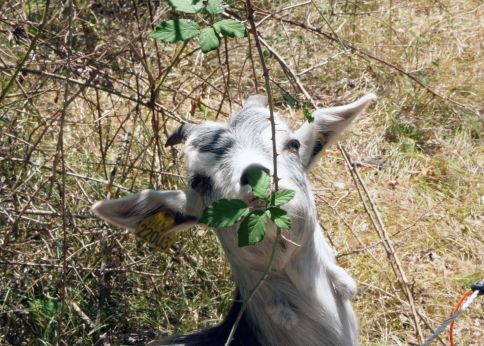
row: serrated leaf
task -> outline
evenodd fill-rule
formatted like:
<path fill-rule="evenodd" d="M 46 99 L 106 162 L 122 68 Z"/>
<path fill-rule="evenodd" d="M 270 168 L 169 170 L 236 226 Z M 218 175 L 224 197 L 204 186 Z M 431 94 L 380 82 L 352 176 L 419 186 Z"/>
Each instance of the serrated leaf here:
<path fill-rule="evenodd" d="M 249 213 L 246 203 L 240 200 L 236 199 L 222 199 L 213 203 L 205 209 L 198 223 L 206 224 L 212 227 L 218 228 L 230 226 L 240 221 L 240 219 Z"/>
<path fill-rule="evenodd" d="M 212 27 L 210 27 L 202 30 L 199 37 L 199 42 L 201 49 L 203 53 L 206 53 L 219 47 L 220 43 L 219 38 L 215 31 Z"/>
<path fill-rule="evenodd" d="M 202 0 L 166 0 L 168 4 L 169 4 L 173 11 L 193 14 L 199 12 L 204 6 L 204 4 Z"/>
<path fill-rule="evenodd" d="M 239 247 L 242 247 L 250 245 L 254 245 L 258 243 L 263 240 L 265 235 L 266 227 L 269 217 L 267 211 L 261 210 L 257 210 L 250 212 L 240 225 L 238 232 L 238 243 Z"/>
<path fill-rule="evenodd" d="M 174 20 L 170 20 L 159 23 L 154 32 L 149 35 L 150 38 L 168 43 L 172 43 L 180 41 L 186 41 L 192 38 L 198 34 L 200 30 L 199 24 L 191 20 L 187 19 L 178 19 Z"/>
<path fill-rule="evenodd" d="M 308 122 L 308 123 L 312 123 L 314 121 L 314 117 L 312 113 L 309 109 L 309 107 L 307 103 L 305 102 L 303 105 L 303 110 L 304 116 Z"/>
<path fill-rule="evenodd" d="M 224 11 L 223 1 L 221 0 L 208 0 L 206 9 L 208 13 L 212 14 L 213 15 L 223 13 Z"/>
<path fill-rule="evenodd" d="M 297 108 L 298 104 L 298 103 L 297 99 L 293 97 L 293 96 L 286 92 L 285 91 L 282 95 L 284 101 L 289 107 L 293 108 Z"/>
<path fill-rule="evenodd" d="M 270 196 L 268 191 L 271 183 L 271 179 L 269 175 L 265 172 L 259 168 L 255 167 L 250 169 L 247 176 L 249 185 L 252 187 L 253 192 L 256 197 L 265 201 L 269 201 Z"/>
<path fill-rule="evenodd" d="M 281 189 L 277 191 L 274 193 L 273 205 L 277 206 L 288 203 L 295 195 L 295 191 L 287 189 Z"/>
<path fill-rule="evenodd" d="M 217 22 L 213 24 L 214 29 L 219 33 L 227 37 L 237 37 L 239 38 L 246 37 L 246 32 L 245 27 L 242 23 L 232 19 L 225 19 Z"/>
<path fill-rule="evenodd" d="M 291 220 L 287 212 L 277 207 L 272 207 L 268 209 L 271 219 L 278 228 L 283 229 L 290 229 L 291 227 Z"/>

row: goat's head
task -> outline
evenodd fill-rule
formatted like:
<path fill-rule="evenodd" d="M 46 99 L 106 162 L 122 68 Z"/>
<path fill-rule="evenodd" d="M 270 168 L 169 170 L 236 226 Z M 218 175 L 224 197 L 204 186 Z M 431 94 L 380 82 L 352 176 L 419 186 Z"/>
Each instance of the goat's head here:
<path fill-rule="evenodd" d="M 184 191 L 158 191 L 147 190 L 121 199 L 98 202 L 93 206 L 93 212 L 110 223 L 133 230 L 141 220 L 160 211 L 172 212 L 174 219 L 169 226 L 175 231 L 185 228 L 197 222 L 204 208 L 214 201 L 224 198 L 229 199 L 241 199 L 249 202 L 253 199 L 246 172 L 255 167 L 272 174 L 273 160 L 272 138 L 266 96 L 253 96 L 248 98 L 242 110 L 231 118 L 228 123 L 206 122 L 197 125 L 185 124 L 178 128 L 167 140 L 167 147 L 186 142 L 184 151 L 188 167 L 189 185 Z M 369 94 L 354 102 L 344 106 L 315 110 L 313 123 L 304 123 L 297 131 L 292 131 L 283 120 L 276 115 L 275 122 L 276 126 L 277 160 L 279 183 L 280 187 L 294 190 L 297 194 L 285 208 L 293 219 L 293 228 L 297 223 L 294 218 L 305 219 L 305 213 L 313 211 L 314 206 L 305 174 L 327 146 L 334 142 L 338 136 L 376 96 Z M 225 238 L 224 247 L 231 246 Z"/>

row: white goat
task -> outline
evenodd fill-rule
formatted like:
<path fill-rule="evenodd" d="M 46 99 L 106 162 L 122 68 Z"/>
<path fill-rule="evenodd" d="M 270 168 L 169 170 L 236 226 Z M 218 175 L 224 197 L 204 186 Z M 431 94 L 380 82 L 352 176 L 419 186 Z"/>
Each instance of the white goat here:
<path fill-rule="evenodd" d="M 368 94 L 355 102 L 343 106 L 315 110 L 315 122 L 303 124 L 295 133 L 276 115 L 277 162 L 281 188 L 295 190 L 295 197 L 284 207 L 292 221 L 292 229 L 283 232 L 284 238 L 279 242 L 270 275 L 250 301 L 235 335 L 233 345 L 331 345 L 342 346 L 358 344 L 358 325 L 349 300 L 356 294 L 356 283 L 336 262 L 332 251 L 326 242 L 316 216 L 316 208 L 307 177 L 308 171 L 326 147 L 335 141 L 338 136 L 375 98 L 375 94 Z M 170 136 L 166 145 L 175 145 L 186 140 L 185 151 L 190 185 L 185 191 L 160 191 L 146 190 L 125 198 L 97 202 L 93 207 L 94 213 L 110 223 L 133 230 L 141 220 L 160 211 L 174 214 L 173 230 L 188 228 L 196 223 L 205 207 L 218 199 L 241 199 L 250 204 L 253 199 L 246 175 L 249 168 L 258 167 L 270 173 L 273 157 L 267 99 L 263 96 L 253 96 L 248 98 L 242 110 L 231 118 L 228 124 L 212 122 L 205 122 L 198 125 L 184 124 Z M 237 239 L 237 225 L 215 230 L 229 260 L 237 287 L 237 296 L 227 317 L 219 326 L 159 341 L 158 344 L 199 345 L 224 345 L 241 305 L 240 301 L 246 299 L 266 268 L 276 234 L 276 227 L 269 223 L 265 239 L 255 246 L 239 247 Z"/>

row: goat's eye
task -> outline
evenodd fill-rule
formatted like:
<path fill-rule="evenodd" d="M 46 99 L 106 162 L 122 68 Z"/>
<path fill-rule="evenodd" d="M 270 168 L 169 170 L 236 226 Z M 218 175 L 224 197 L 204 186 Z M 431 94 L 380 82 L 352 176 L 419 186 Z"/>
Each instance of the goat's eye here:
<path fill-rule="evenodd" d="M 288 141 L 286 145 L 287 149 L 293 152 L 297 153 L 300 147 L 300 142 L 296 139 L 292 139 Z"/>

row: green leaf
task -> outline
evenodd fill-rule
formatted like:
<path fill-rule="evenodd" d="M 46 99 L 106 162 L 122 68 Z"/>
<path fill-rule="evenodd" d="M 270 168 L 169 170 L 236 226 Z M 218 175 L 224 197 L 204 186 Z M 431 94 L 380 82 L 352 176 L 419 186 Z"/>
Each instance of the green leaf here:
<path fill-rule="evenodd" d="M 239 38 L 246 37 L 247 33 L 246 34 L 245 26 L 241 23 L 235 20 L 229 19 L 225 19 L 217 22 L 213 24 L 214 29 L 219 33 L 227 37 L 237 37 Z"/>
<path fill-rule="evenodd" d="M 167 2 L 171 7 L 173 11 L 193 14 L 199 12 L 204 6 L 204 4 L 202 0 L 166 0 Z"/>
<path fill-rule="evenodd" d="M 243 217 L 249 213 L 247 206 L 243 201 L 236 199 L 222 199 L 213 203 L 205 209 L 198 223 L 208 224 L 209 226 L 218 228 L 231 226 L 239 221 Z"/>
<path fill-rule="evenodd" d="M 309 109 L 308 104 L 305 102 L 303 105 L 303 110 L 304 116 L 308 122 L 308 123 L 312 123 L 314 121 L 314 117 L 312 113 Z"/>
<path fill-rule="evenodd" d="M 277 191 L 274 193 L 273 205 L 277 206 L 288 203 L 295 195 L 295 191 L 287 189 L 281 189 Z"/>
<path fill-rule="evenodd" d="M 268 191 L 271 183 L 271 179 L 269 175 L 261 169 L 255 167 L 250 169 L 247 176 L 249 185 L 252 187 L 253 192 L 256 197 L 265 201 L 268 202 L 270 197 Z"/>
<path fill-rule="evenodd" d="M 219 47 L 220 43 L 219 38 L 215 31 L 212 27 L 207 27 L 209 28 L 204 28 L 201 32 L 199 38 L 199 42 L 201 49 L 203 53 L 206 53 Z"/>
<path fill-rule="evenodd" d="M 286 211 L 283 210 L 278 207 L 272 207 L 267 210 L 269 211 L 271 219 L 278 228 L 283 229 L 290 229 L 291 227 L 291 220 L 289 216 Z"/>
<path fill-rule="evenodd" d="M 213 15 L 222 13 L 224 10 L 223 1 L 221 0 L 208 0 L 207 6 L 206 8 L 207 12 Z"/>
<path fill-rule="evenodd" d="M 155 40 L 159 40 L 168 43 L 172 43 L 180 41 L 186 41 L 190 39 L 198 34 L 200 30 L 199 24 L 191 20 L 187 19 L 178 19 L 174 20 L 170 20 L 159 23 L 154 32 L 153 32 L 148 36 Z"/>
<path fill-rule="evenodd" d="M 293 108 L 297 108 L 298 106 L 298 100 L 288 93 L 286 92 L 285 91 L 282 95 L 284 101 L 289 107 Z"/>
<path fill-rule="evenodd" d="M 248 216 L 244 219 L 240 225 L 238 232 L 238 243 L 239 247 L 242 247 L 256 244 L 264 239 L 267 224 L 268 220 L 268 212 L 263 210 L 256 210 L 251 212 L 250 212 Z"/>

